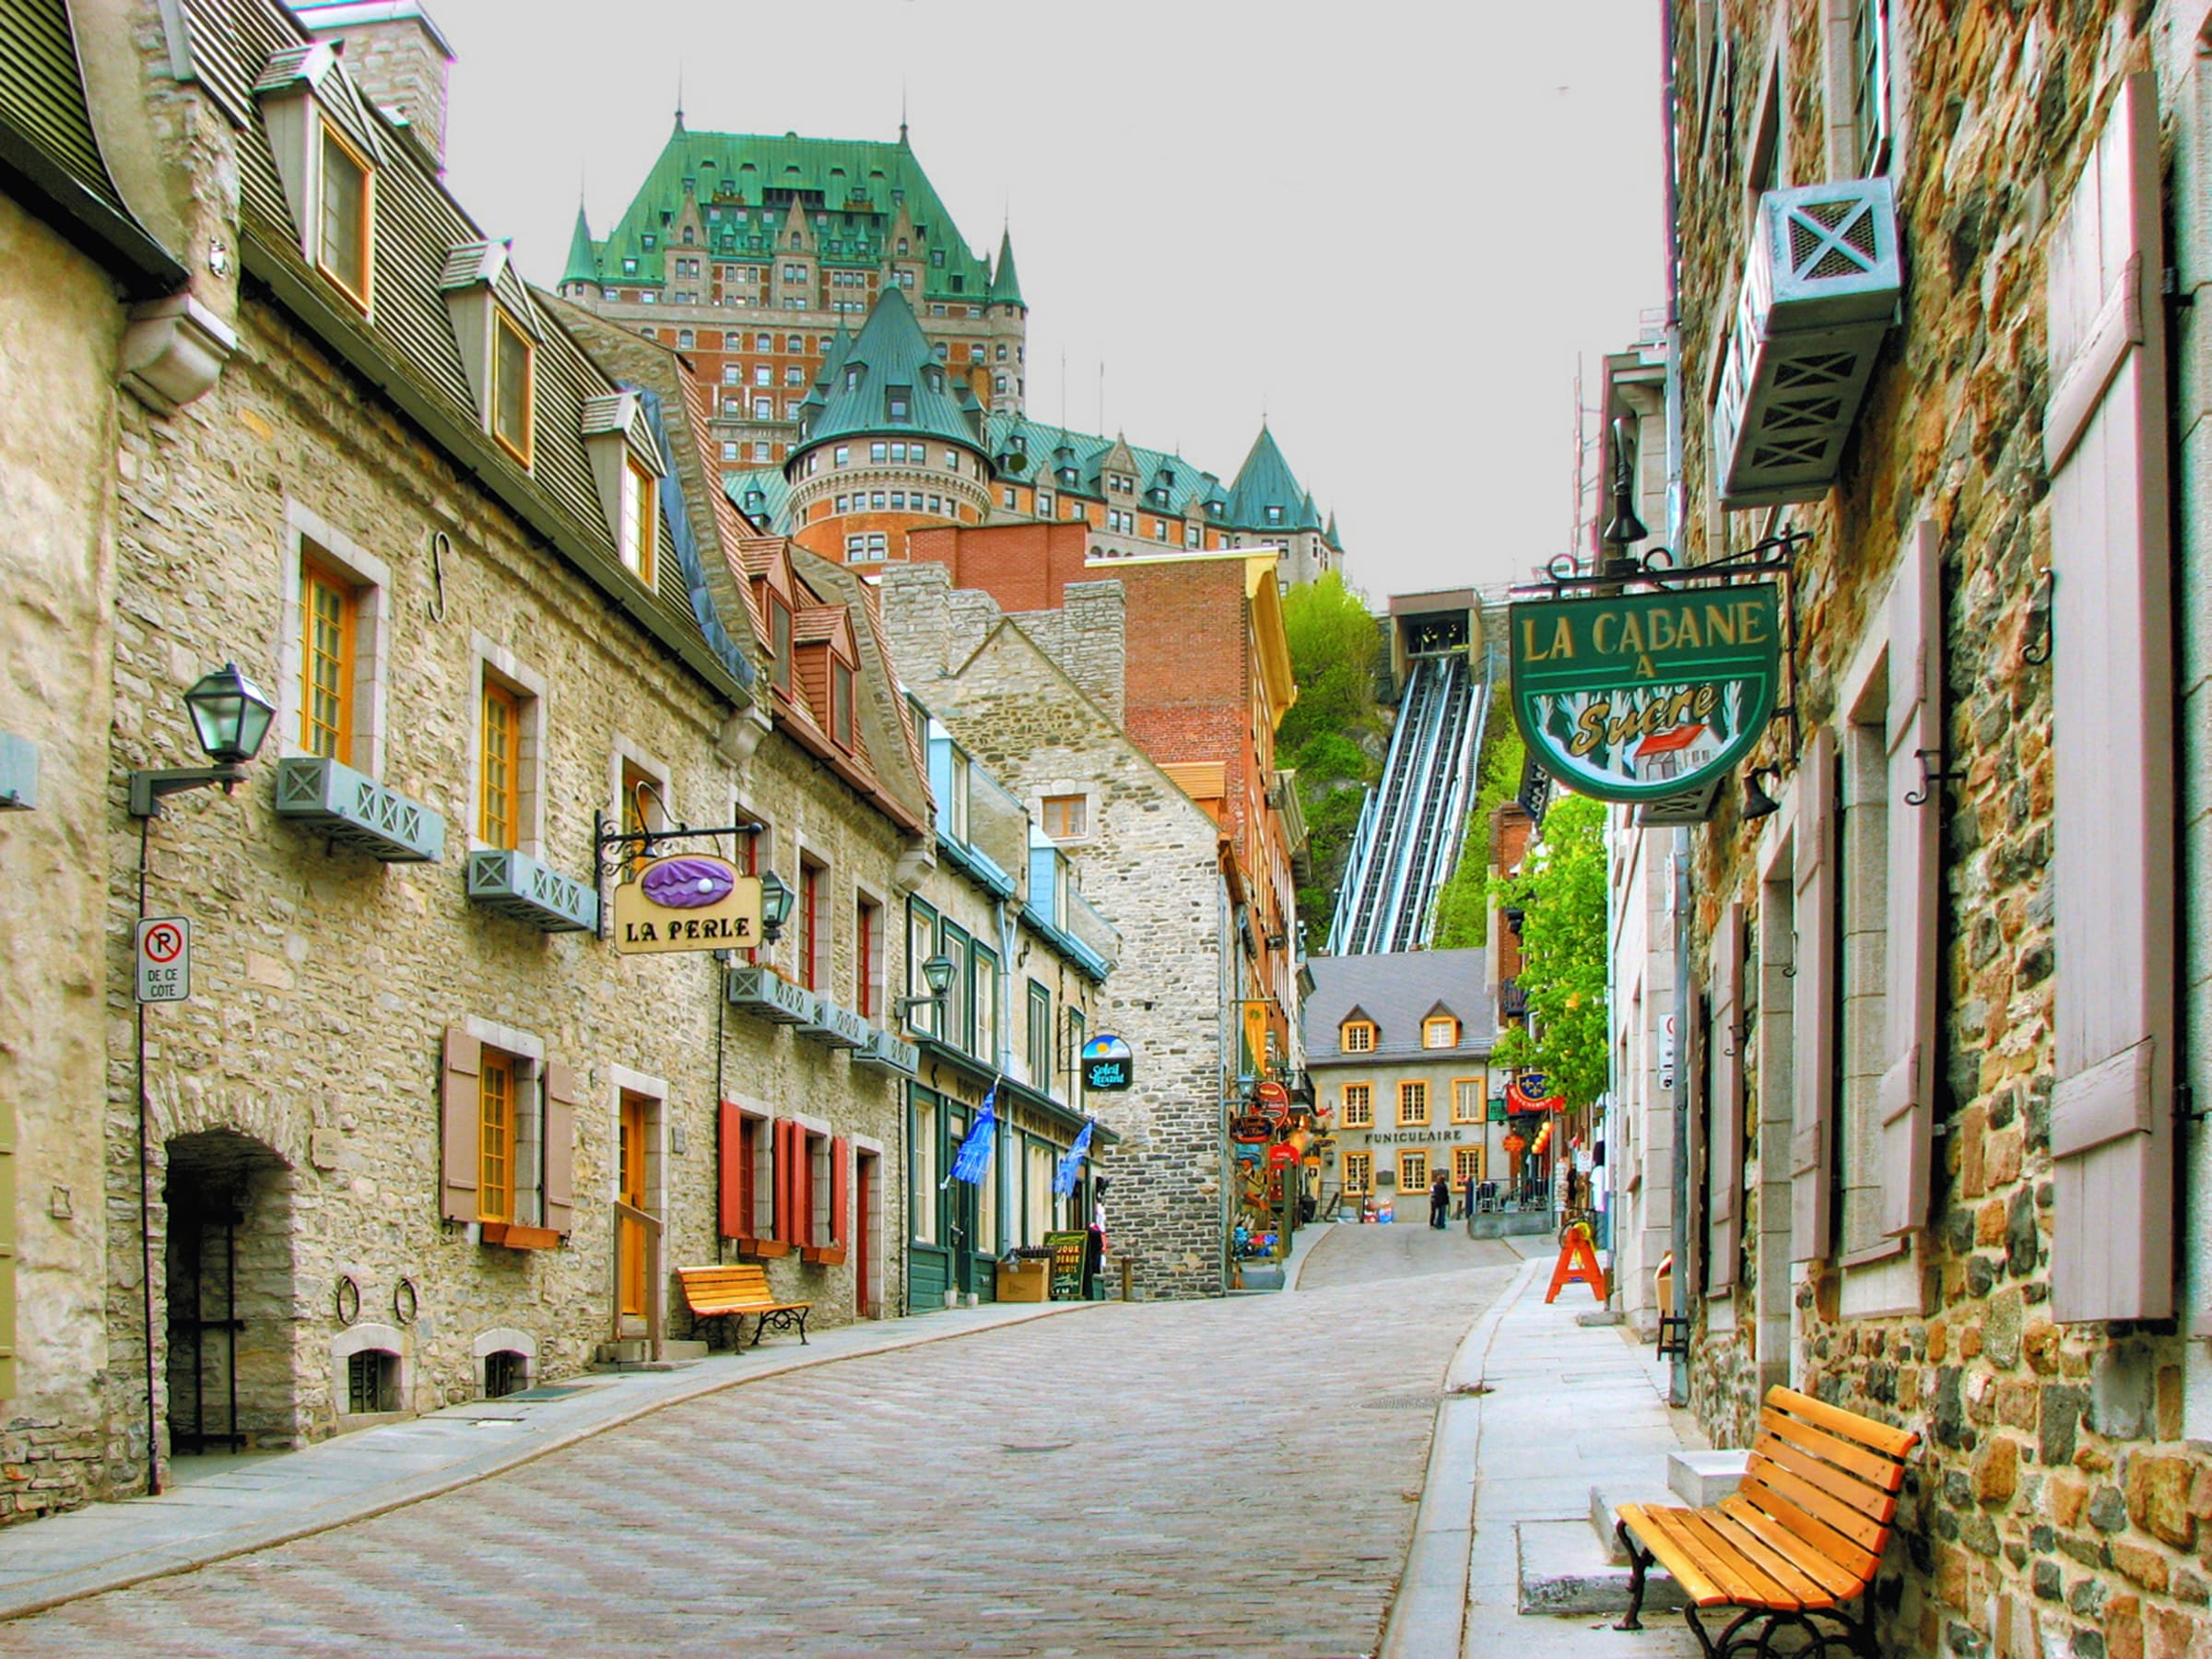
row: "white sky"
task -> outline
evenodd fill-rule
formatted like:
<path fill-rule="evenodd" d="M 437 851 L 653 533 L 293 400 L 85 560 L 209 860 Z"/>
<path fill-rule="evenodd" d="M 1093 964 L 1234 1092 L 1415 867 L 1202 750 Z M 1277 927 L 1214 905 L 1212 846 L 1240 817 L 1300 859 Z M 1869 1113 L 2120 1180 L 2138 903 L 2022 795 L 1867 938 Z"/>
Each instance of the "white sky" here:
<path fill-rule="evenodd" d="M 1115 429 L 1232 477 L 1265 414 L 1295 472 L 1340 519 L 1351 580 L 1378 605 L 1388 593 L 1515 579 L 1569 543 L 1575 373 L 1635 337 L 1640 312 L 1664 301 L 1657 6 L 1645 0 L 1462 0 L 1457 4 L 1122 0 L 1081 6 L 1056 0 L 636 0 L 583 6 L 566 0 L 428 0 L 454 50 L 449 182 L 489 233 L 513 236 L 524 272 L 548 285 L 560 276 L 581 177 L 594 233 L 604 236 L 668 137 L 679 73 L 690 128 L 892 140 L 904 95 L 915 152 L 971 247 L 993 254 L 1007 212 L 1030 318 L 1030 408 L 1091 431 Z"/>

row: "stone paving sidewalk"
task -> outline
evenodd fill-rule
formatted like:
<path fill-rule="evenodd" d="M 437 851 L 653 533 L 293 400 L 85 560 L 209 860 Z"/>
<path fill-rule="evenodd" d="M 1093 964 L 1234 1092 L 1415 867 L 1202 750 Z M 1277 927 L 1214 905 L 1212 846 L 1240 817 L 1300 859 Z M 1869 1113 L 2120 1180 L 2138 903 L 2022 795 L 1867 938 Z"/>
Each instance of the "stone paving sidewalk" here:
<path fill-rule="evenodd" d="M 1104 1306 L 1065 1303 L 991 1305 L 892 1321 L 859 1323 L 811 1334 L 808 1344 L 771 1338 L 771 1346 L 714 1354 L 682 1369 L 593 1374 L 569 1380 L 577 1388 L 554 1399 L 472 1401 L 417 1419 L 335 1438 L 298 1452 L 232 1459 L 215 1454 L 187 1460 L 162 1495 L 100 1504 L 0 1531 L 0 1621 L 82 1596 L 212 1563 L 372 1516 L 485 1478 L 671 1405 L 784 1372 Z"/>
<path fill-rule="evenodd" d="M 1690 1659 L 1698 1651 L 1679 1615 L 1646 1612 L 1645 1630 L 1618 1633 L 1610 1618 L 1524 1616 L 1517 1611 L 1519 1523 L 1587 1524 L 1593 1485 L 1628 1493 L 1665 1493 L 1667 1453 L 1707 1444 L 1688 1413 L 1666 1406 L 1666 1373 L 1653 1347 L 1638 1343 L 1619 1326 L 1583 1326 L 1575 1319 L 1594 1306 L 1588 1292 L 1571 1285 L 1549 1306 L 1543 1300 L 1555 1257 L 1547 1237 L 1507 1241 L 1528 1259 L 1511 1286 L 1462 1342 L 1449 1370 L 1411 1554 L 1382 1650 L 1383 1659 Z"/>

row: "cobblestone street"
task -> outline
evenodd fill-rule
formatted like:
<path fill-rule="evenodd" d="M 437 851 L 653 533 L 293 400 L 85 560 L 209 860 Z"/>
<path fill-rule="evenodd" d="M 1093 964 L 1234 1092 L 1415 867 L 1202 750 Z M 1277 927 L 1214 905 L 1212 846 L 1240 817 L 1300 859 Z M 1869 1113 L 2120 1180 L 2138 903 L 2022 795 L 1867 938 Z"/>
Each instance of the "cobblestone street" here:
<path fill-rule="evenodd" d="M 1454 1345 L 1512 1276 L 1511 1253 L 1453 1230 L 1342 1227 L 1319 1240 L 1300 1293 L 1201 1303 L 1119 1305 L 771 1378 L 680 1405 L 455 1493 L 191 1574 L 90 1598 L 6 1627 L 9 1653 L 679 1653 L 930 1655 L 1208 1654 L 1312 1659 L 1371 1653 L 1408 1540 L 1441 1377 Z"/>

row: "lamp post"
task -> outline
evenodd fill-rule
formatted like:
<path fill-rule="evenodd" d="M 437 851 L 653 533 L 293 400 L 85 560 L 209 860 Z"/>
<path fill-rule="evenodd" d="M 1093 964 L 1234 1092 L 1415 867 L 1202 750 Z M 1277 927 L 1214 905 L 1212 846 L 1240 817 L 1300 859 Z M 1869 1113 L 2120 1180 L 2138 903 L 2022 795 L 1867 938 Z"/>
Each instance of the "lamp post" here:
<path fill-rule="evenodd" d="M 160 797 L 192 789 L 220 784 L 228 794 L 246 775 L 246 767 L 261 747 L 274 717 L 274 704 L 229 661 L 222 669 L 203 677 L 182 696 L 199 744 L 213 764 L 207 767 L 135 770 L 128 774 L 128 810 L 139 823 L 138 912 L 142 923 L 147 915 L 147 850 L 151 820 L 159 814 Z M 147 1492 L 152 1496 L 161 1491 L 158 1439 L 151 1249 L 145 1005 L 141 1000 L 136 1007 L 136 1054 L 142 1273 L 147 1452 Z"/>
<path fill-rule="evenodd" d="M 205 767 L 135 770 L 129 773 L 129 812 L 134 818 L 147 819 L 159 815 L 160 797 L 191 789 L 220 784 L 227 794 L 246 777 L 245 766 L 257 755 L 269 729 L 275 710 L 269 699 L 229 662 L 222 669 L 204 676 L 183 697 L 201 747 L 214 765 Z"/>

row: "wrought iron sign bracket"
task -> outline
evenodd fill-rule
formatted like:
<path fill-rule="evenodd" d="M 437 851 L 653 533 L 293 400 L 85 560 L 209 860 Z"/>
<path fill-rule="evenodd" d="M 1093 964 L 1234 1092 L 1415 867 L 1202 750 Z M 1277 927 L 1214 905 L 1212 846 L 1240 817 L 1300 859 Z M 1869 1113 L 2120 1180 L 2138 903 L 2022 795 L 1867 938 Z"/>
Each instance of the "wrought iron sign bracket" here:
<path fill-rule="evenodd" d="M 724 827 L 695 829 L 680 822 L 669 829 L 622 831 L 612 829 L 606 813 L 603 809 L 594 811 L 594 892 L 600 902 L 600 924 L 595 936 L 604 941 L 608 935 L 606 883 L 637 858 L 652 858 L 658 844 L 664 841 L 742 836 L 751 838 L 767 828 L 764 822 L 749 820 Z"/>
<path fill-rule="evenodd" d="M 1969 773 L 1960 770 L 1936 770 L 1930 765 L 1931 759 L 1940 761 L 1944 756 L 1942 748 L 1921 748 L 1914 751 L 1922 769 L 1922 783 L 1918 789 L 1907 792 L 1901 798 L 1904 805 L 1915 806 L 1923 806 L 1930 799 L 1935 784 L 1940 782 L 1964 782 Z"/>
<path fill-rule="evenodd" d="M 1512 588 L 1511 598 L 1562 598 L 1583 594 L 1615 594 L 1633 586 L 1673 592 L 1705 585 L 1732 585 L 1738 582 L 1791 574 L 1799 549 L 1813 539 L 1811 531 L 1790 529 L 1773 534 L 1738 551 L 1697 565 L 1677 566 L 1672 550 L 1660 546 L 1640 553 L 1622 547 L 1609 547 L 1599 564 L 1586 571 L 1574 554 L 1558 554 L 1547 563 L 1544 581 Z"/>
<path fill-rule="evenodd" d="M 2030 665 L 2041 666 L 2051 663 L 2054 642 L 2054 599 L 2055 570 L 2047 568 L 2043 572 L 2030 599 L 2029 613 L 2030 627 L 2037 636 L 2032 643 L 2023 644 L 2020 660 Z"/>

